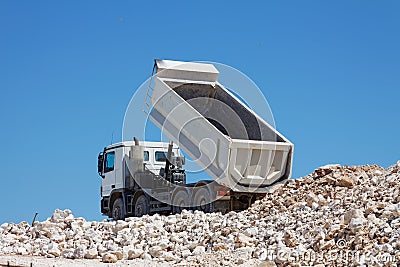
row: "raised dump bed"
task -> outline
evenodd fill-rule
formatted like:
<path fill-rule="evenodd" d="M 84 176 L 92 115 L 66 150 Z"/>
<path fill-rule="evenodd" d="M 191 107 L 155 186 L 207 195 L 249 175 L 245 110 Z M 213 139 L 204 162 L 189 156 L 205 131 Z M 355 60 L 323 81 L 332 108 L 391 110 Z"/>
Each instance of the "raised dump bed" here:
<path fill-rule="evenodd" d="M 198 63 L 191 63 L 163 60 L 156 60 L 156 73 L 148 93 L 151 100 L 152 109 L 149 115 L 151 120 L 174 142 L 178 142 L 180 147 L 214 179 L 220 184 L 227 186 L 236 192 L 268 192 L 269 187 L 278 181 L 290 178 L 293 152 L 293 145 L 284 137 L 243 103 L 221 84 L 217 81 L 219 72 L 212 64 Z"/>

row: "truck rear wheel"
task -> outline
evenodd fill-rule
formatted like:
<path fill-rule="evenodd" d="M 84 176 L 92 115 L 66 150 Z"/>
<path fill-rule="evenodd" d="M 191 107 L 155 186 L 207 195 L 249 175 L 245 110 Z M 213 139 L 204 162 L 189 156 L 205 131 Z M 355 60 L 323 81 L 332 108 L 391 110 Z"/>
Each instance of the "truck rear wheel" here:
<path fill-rule="evenodd" d="M 149 204 L 147 199 L 145 195 L 141 195 L 136 199 L 135 203 L 134 214 L 135 217 L 140 217 L 144 215 L 149 213 Z"/>
<path fill-rule="evenodd" d="M 194 203 L 193 203 L 196 210 L 198 210 L 202 211 L 206 213 L 211 212 L 211 200 L 209 191 L 205 188 L 201 188 L 197 190 L 194 197 Z"/>
<path fill-rule="evenodd" d="M 125 212 L 122 198 L 119 198 L 114 201 L 112 209 L 112 214 L 111 214 L 113 219 L 116 220 L 124 220 L 125 218 Z"/>
<path fill-rule="evenodd" d="M 172 210 L 173 214 L 181 213 L 183 209 L 188 208 L 189 206 L 189 197 L 187 192 L 183 190 L 181 190 L 175 194 L 173 201 L 173 205 Z"/>

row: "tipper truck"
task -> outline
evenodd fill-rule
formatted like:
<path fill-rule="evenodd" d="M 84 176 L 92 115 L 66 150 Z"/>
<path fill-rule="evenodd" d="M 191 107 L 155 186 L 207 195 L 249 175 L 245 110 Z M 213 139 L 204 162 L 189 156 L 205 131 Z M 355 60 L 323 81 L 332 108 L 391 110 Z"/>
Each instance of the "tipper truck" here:
<path fill-rule="evenodd" d="M 105 147 L 98 157 L 98 173 L 102 177 L 101 194 L 101 213 L 114 219 L 122 219 L 129 216 L 141 216 L 146 214 L 179 212 L 183 209 L 195 209 L 207 212 L 226 212 L 246 209 L 256 200 L 265 196 L 275 184 L 281 183 L 291 177 L 294 145 L 218 81 L 219 72 L 213 64 L 205 63 L 183 62 L 167 60 L 155 60 L 153 72 L 146 95 L 144 111 L 155 125 L 169 138 L 170 142 L 150 142 L 138 140 L 126 141 Z M 193 183 L 186 183 L 185 158 L 181 153 L 180 148 L 214 179 L 204 180 Z"/>

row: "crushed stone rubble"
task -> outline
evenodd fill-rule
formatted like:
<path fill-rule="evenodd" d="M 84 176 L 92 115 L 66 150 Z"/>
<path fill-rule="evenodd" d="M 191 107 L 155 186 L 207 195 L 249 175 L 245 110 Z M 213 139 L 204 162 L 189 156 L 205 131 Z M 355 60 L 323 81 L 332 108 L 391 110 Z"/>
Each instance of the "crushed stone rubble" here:
<path fill-rule="evenodd" d="M 2 224 L 0 228 L 0 255 L 27 255 L 74 259 L 96 259 L 106 263 L 139 259 L 184 266 L 222 265 L 231 266 L 250 263 L 261 266 L 400 266 L 400 160 L 394 165 L 386 169 L 376 165 L 354 166 L 327 165 L 317 169 L 311 174 L 299 179 L 287 181 L 247 210 L 239 212 L 205 214 L 199 211 L 184 211 L 180 214 L 166 216 L 158 215 L 128 218 L 123 221 L 113 221 L 91 222 L 81 218 L 75 218 L 70 210 L 56 210 L 50 219 L 30 226 L 27 222 Z"/>

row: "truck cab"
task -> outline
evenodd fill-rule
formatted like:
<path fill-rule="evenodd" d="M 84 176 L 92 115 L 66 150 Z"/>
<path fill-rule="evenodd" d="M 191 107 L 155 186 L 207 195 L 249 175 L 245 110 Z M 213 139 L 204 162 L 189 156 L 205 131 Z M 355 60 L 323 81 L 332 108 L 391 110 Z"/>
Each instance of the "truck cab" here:
<path fill-rule="evenodd" d="M 140 185 L 135 182 L 135 175 L 139 172 L 148 180 L 160 179 L 160 170 L 162 176 L 165 169 L 169 143 L 164 142 L 132 141 L 125 141 L 107 146 L 98 156 L 98 174 L 102 177 L 101 188 L 101 210 L 103 214 L 116 219 L 124 217 L 128 215 L 139 215 L 132 210 L 125 210 L 135 204 L 131 200 L 140 194 L 145 194 Z M 171 159 L 183 159 L 178 146 L 173 143 L 170 155 Z M 135 161 L 132 156 L 132 149 L 137 147 L 140 154 L 138 158 L 141 166 L 137 168 L 129 166 Z M 116 208 L 118 211 L 113 216 L 113 208 L 117 202 Z M 179 169 L 179 172 L 184 174 L 183 170 Z"/>

